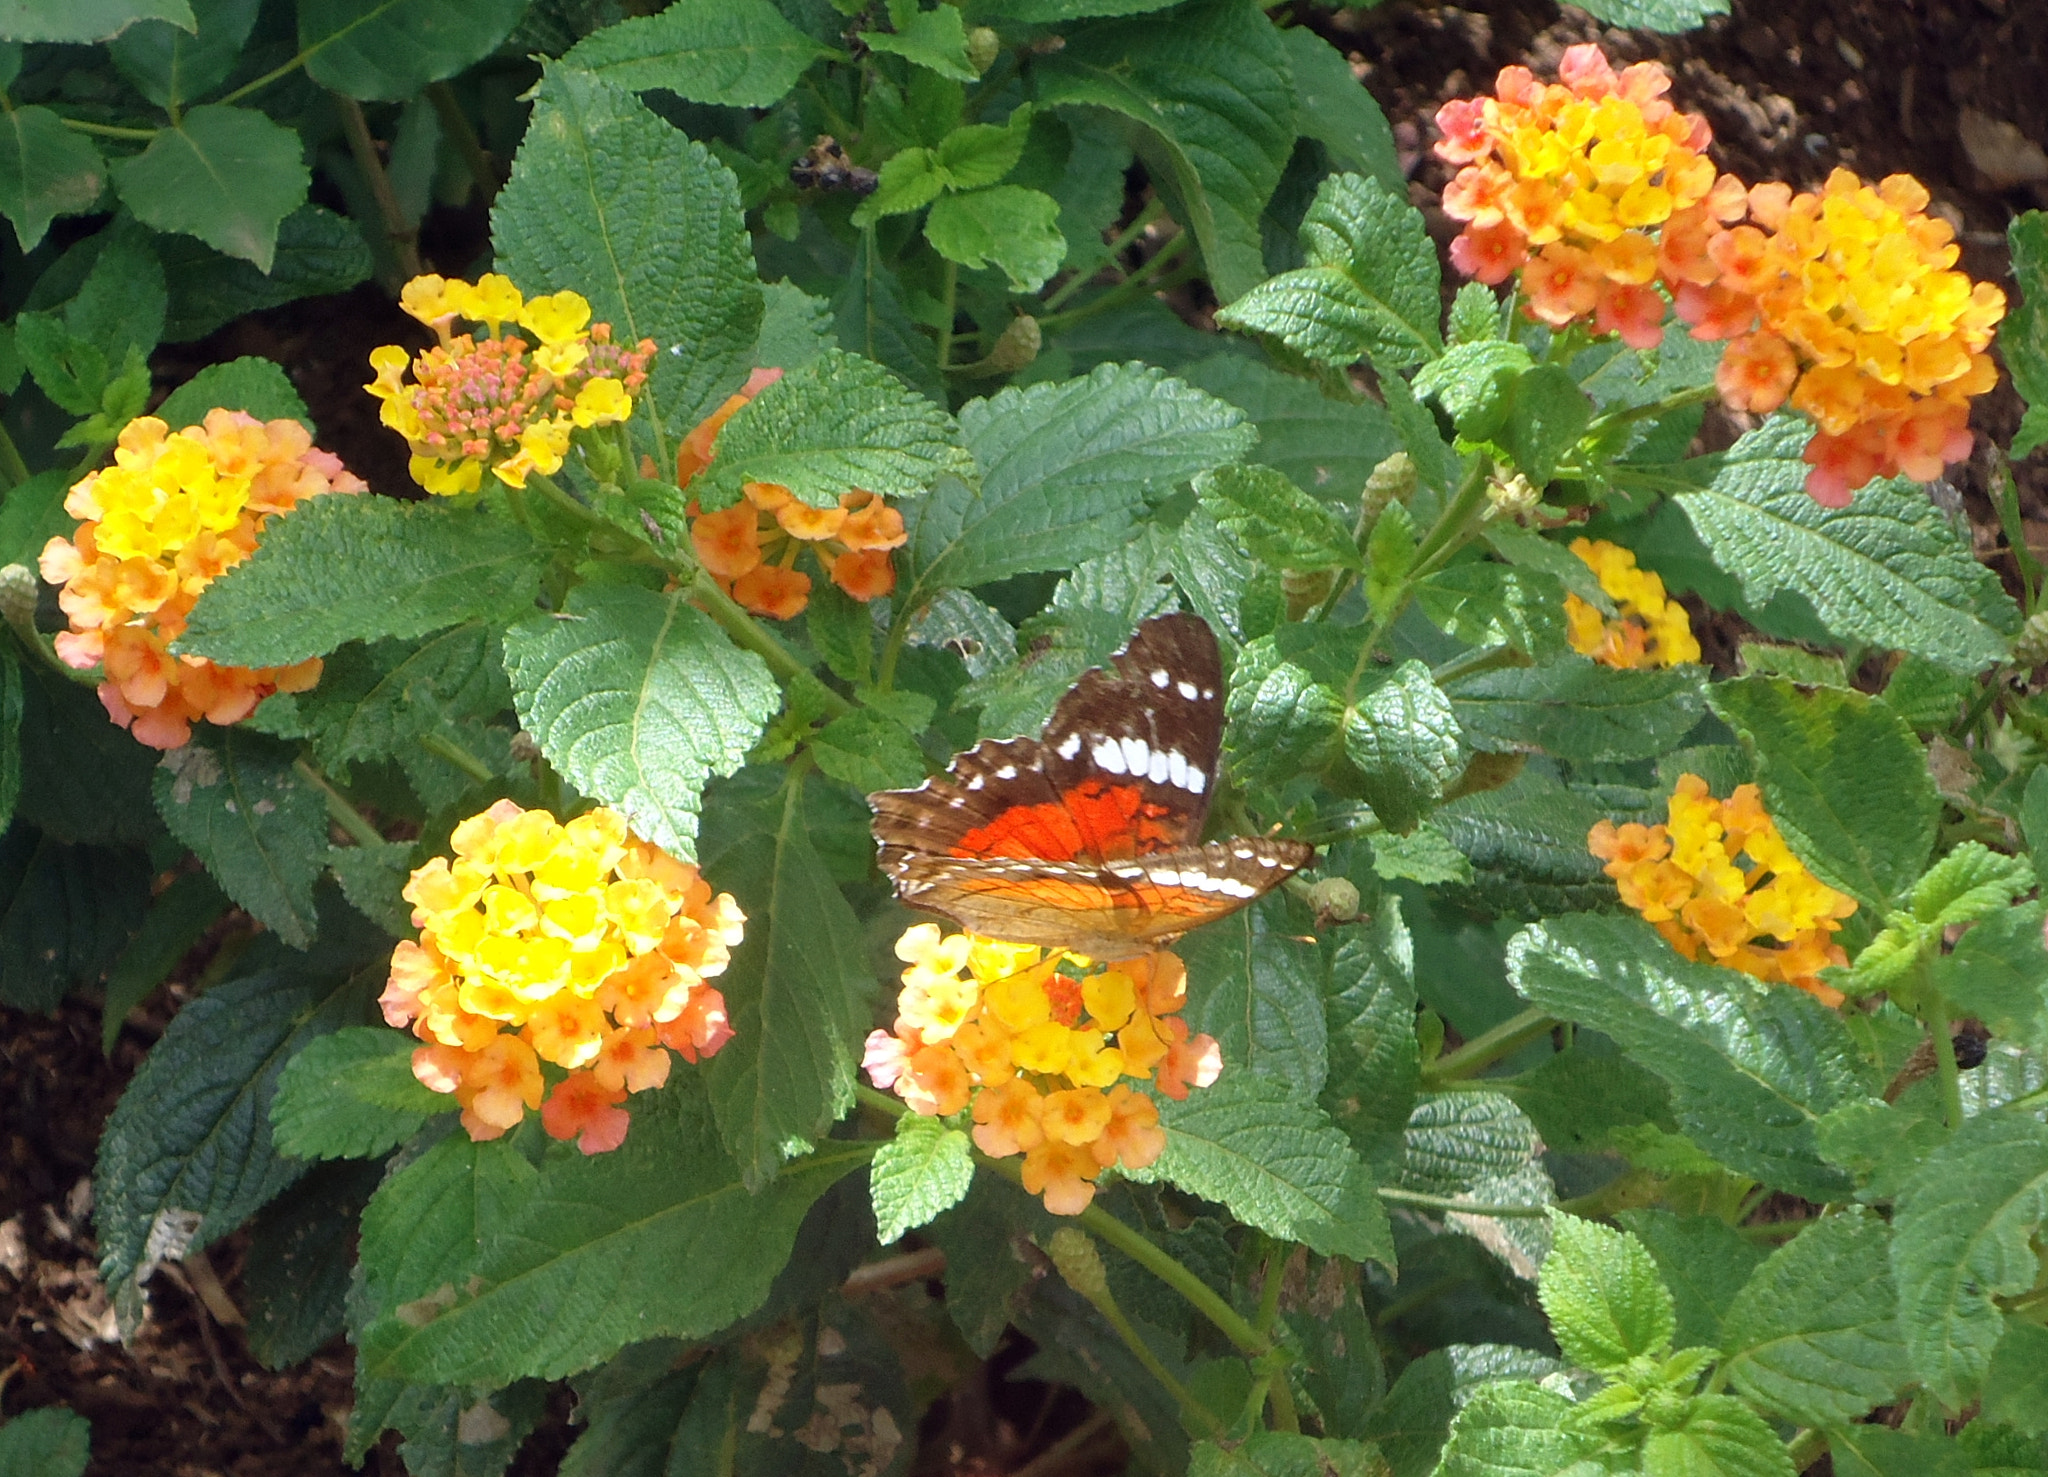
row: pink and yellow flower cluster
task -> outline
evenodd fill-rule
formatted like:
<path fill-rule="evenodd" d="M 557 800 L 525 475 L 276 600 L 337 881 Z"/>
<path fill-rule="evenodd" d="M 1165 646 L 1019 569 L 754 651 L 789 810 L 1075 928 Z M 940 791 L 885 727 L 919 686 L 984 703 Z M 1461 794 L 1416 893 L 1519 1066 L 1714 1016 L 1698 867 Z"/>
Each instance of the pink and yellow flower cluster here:
<path fill-rule="evenodd" d="M 906 964 L 894 1032 L 875 1030 L 867 1039 L 864 1067 L 877 1088 L 892 1089 L 919 1114 L 945 1117 L 971 1107 L 974 1143 L 993 1158 L 1023 1154 L 1022 1183 L 1055 1214 L 1077 1215 L 1091 1203 L 1099 1174 L 1114 1165 L 1139 1170 L 1154 1163 L 1166 1143 L 1154 1101 L 1125 1080 L 1148 1081 L 1176 1101 L 1217 1079 L 1222 1066 L 1217 1042 L 1205 1035 L 1192 1036 L 1179 1013 L 1186 1000 L 1186 972 L 1179 958 L 1166 950 L 1105 966 L 1066 951 L 997 941 L 921 923 L 902 934 L 895 951 Z"/>
<path fill-rule="evenodd" d="M 1793 985 L 1833 1006 L 1844 997 L 1819 979 L 1822 967 L 1846 965 L 1846 953 L 1831 937 L 1858 904 L 1816 879 L 1786 845 L 1753 784 L 1739 785 L 1726 801 L 1715 799 L 1703 778 L 1682 774 L 1668 803 L 1668 825 L 1596 823 L 1587 843 L 1618 887 L 1622 901 L 1643 916 L 1687 959 L 1705 958 L 1765 981 Z"/>
<path fill-rule="evenodd" d="M 505 799 L 454 828 L 451 858 L 436 857 L 414 872 L 404 891 L 422 938 L 398 944 L 381 1004 L 387 1023 L 411 1029 L 425 1044 L 413 1052 L 413 1072 L 428 1088 L 455 1096 L 472 1139 L 498 1138 L 538 1107 L 546 1132 L 591 1154 L 617 1148 L 628 1131 L 627 1095 L 665 1084 L 672 1050 L 691 1063 L 716 1053 L 731 1036 L 722 994 L 705 982 L 724 971 L 746 921 L 730 894 L 714 894 L 695 869 L 631 834 L 618 813 L 599 807 L 564 823 Z M 541 1062 L 567 1071 L 548 1091 Z"/>
<path fill-rule="evenodd" d="M 413 453 L 409 470 L 429 493 L 452 495 L 478 490 L 485 469 L 511 487 L 523 487 L 530 474 L 552 475 L 561 468 L 575 431 L 628 421 L 656 348 L 649 338 L 628 349 L 612 341 L 610 325 L 592 322 L 589 301 L 571 290 L 527 299 L 509 279 L 493 272 L 473 284 L 429 274 L 415 278 L 401 291 L 401 307 L 437 332 L 440 344 L 414 356 L 398 345 L 381 346 L 369 356 L 377 378 L 365 388 L 383 402 L 382 422 L 405 437 Z M 485 337 L 452 331 L 458 318 L 483 325 Z M 513 323 L 534 340 L 506 330 Z"/>
<path fill-rule="evenodd" d="M 1911 176 L 1894 175 L 1873 186 L 1838 168 L 1819 192 L 1797 193 L 1781 182 L 1746 186 L 1703 156 L 1712 136 L 1703 118 L 1676 112 L 1663 98 L 1670 78 L 1653 62 L 1616 71 L 1595 45 L 1567 48 L 1556 85 L 1539 83 L 1521 66 L 1501 71 L 1494 96 L 1448 102 L 1438 112 L 1440 156 L 1461 167 L 1443 194 L 1444 210 L 1466 225 L 1450 251 L 1458 269 L 1492 286 L 1519 271 L 1525 313 L 1556 328 L 1584 321 L 1641 349 L 1661 341 L 1667 296 L 1696 339 L 1728 340 L 1715 385 L 1729 408 L 1765 413 L 1788 403 L 1817 427 L 1805 453 L 1810 494 L 1827 506 L 1846 506 L 1855 488 L 1881 474 L 1928 481 L 1969 452 L 1968 404 L 1997 380 L 1987 349 L 2006 308 L 2003 293 L 1954 269 L 1959 254 L 1951 227 L 1927 213 L 1931 197 Z"/>
<path fill-rule="evenodd" d="M 173 431 L 156 416 L 137 417 L 120 432 L 112 465 L 89 474 L 71 488 L 64 509 L 81 522 L 71 539 L 51 538 L 38 561 L 44 580 L 62 587 L 58 599 L 71 627 L 54 638 L 58 657 L 75 669 L 104 668 L 99 695 L 110 716 L 143 743 L 162 750 L 184 746 L 197 720 L 224 725 L 242 720 L 272 691 L 305 691 L 317 682 L 322 666 L 318 658 L 283 668 L 229 667 L 170 653 L 204 587 L 255 551 L 266 523 L 311 496 L 366 490 L 336 457 L 317 448 L 297 420 L 259 421 L 244 412 L 215 409 L 199 425 Z"/>
<path fill-rule="evenodd" d="M 1609 542 L 1580 537 L 1571 543 L 1571 551 L 1587 564 L 1617 608 L 1616 618 L 1608 619 L 1593 604 L 1570 592 L 1565 595 L 1566 632 L 1571 648 L 1600 664 L 1627 669 L 1653 668 L 1700 661 L 1701 651 L 1683 607 L 1668 597 L 1659 575 L 1638 568 L 1632 551 Z"/>

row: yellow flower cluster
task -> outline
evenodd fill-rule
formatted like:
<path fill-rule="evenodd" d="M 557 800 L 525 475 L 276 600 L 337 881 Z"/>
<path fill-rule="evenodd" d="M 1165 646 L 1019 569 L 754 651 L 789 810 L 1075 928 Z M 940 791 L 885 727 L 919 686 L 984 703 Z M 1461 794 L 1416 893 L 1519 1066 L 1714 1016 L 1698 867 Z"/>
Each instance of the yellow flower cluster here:
<path fill-rule="evenodd" d="M 1701 651 L 1683 607 L 1669 599 L 1658 575 L 1638 568 L 1632 552 L 1609 542 L 1580 537 L 1572 542 L 1570 550 L 1592 569 L 1603 591 L 1617 604 L 1618 617 L 1608 621 L 1595 606 L 1568 591 L 1565 598 L 1567 637 L 1572 649 L 1602 664 L 1619 668 L 1648 668 L 1700 661 Z"/>
<path fill-rule="evenodd" d="M 254 552 L 265 524 L 309 496 L 366 490 L 333 454 L 316 449 L 303 425 L 294 420 L 259 421 L 244 412 L 215 409 L 198 425 L 173 432 L 161 418 L 140 416 L 121 430 L 112 466 L 90 473 L 70 489 L 64 509 L 81 523 L 71 539 L 51 538 L 38 561 L 44 580 L 63 587 L 58 598 L 71 627 L 54 638 L 58 656 L 75 669 L 104 666 L 99 696 L 113 719 L 151 747 L 170 750 L 188 742 L 192 722 L 235 723 L 273 691 L 306 691 L 322 672 L 318 658 L 284 668 L 223 667 L 195 656 L 174 657 L 170 651 L 205 586 Z"/>
<path fill-rule="evenodd" d="M 721 994 L 704 981 L 723 972 L 743 934 L 744 916 L 729 893 L 714 896 L 696 868 L 631 835 L 621 815 L 602 807 L 563 823 L 505 800 L 454 828 L 452 859 L 436 857 L 414 872 L 404 891 L 422 939 L 398 944 L 381 1004 L 386 1020 L 427 1042 L 413 1054 L 413 1073 L 432 1090 L 455 1095 L 472 1139 L 493 1139 L 519 1123 L 527 1109 L 541 1108 L 546 1131 L 593 1154 L 617 1147 L 627 1132 L 626 1095 L 665 1084 L 670 1064 L 665 1046 L 692 1062 L 715 1053 L 731 1035 Z M 542 1060 L 569 1072 L 543 1102 Z"/>
<path fill-rule="evenodd" d="M 1831 938 L 1858 904 L 1815 879 L 1784 842 L 1753 785 L 1740 785 L 1726 801 L 1716 800 L 1700 776 L 1682 774 L 1668 803 L 1669 825 L 1596 823 L 1587 845 L 1616 882 L 1623 902 L 1640 913 L 1687 959 L 1707 958 L 1765 981 L 1794 985 L 1835 1006 L 1844 997 L 1818 978 L 1822 967 L 1846 965 L 1846 953 Z"/>
<path fill-rule="evenodd" d="M 921 1115 L 951 1116 L 972 1104 L 975 1143 L 993 1158 L 1023 1154 L 1023 1184 L 1055 1214 L 1078 1214 L 1091 1203 L 1098 1174 L 1111 1167 L 1144 1168 L 1154 1162 L 1166 1144 L 1155 1104 L 1121 1079 L 1152 1080 L 1159 1091 L 1177 1100 L 1217 1079 L 1221 1053 L 1212 1037 L 1193 1036 L 1177 1013 L 1185 1003 L 1186 973 L 1179 957 L 1163 950 L 1105 967 L 1067 951 L 997 941 L 921 923 L 902 934 L 895 951 L 906 964 L 894 1032 L 871 1032 L 863 1065 L 877 1088 L 892 1089 Z"/>
<path fill-rule="evenodd" d="M 435 330 L 440 344 L 414 357 L 398 345 L 381 346 L 369 356 L 377 378 L 365 388 L 384 403 L 380 418 L 412 446 L 412 477 L 430 493 L 449 495 L 476 491 L 486 468 L 507 485 L 522 488 L 530 474 L 551 475 L 562 466 L 575 431 L 628 421 L 656 346 L 647 338 L 629 351 L 612 342 L 609 324 L 590 324 L 590 303 L 572 290 L 529 299 L 501 274 L 486 274 L 475 285 L 430 274 L 412 279 L 400 294 L 403 309 Z M 485 338 L 451 332 L 457 318 L 485 325 Z M 503 330 L 513 322 L 539 343 Z"/>

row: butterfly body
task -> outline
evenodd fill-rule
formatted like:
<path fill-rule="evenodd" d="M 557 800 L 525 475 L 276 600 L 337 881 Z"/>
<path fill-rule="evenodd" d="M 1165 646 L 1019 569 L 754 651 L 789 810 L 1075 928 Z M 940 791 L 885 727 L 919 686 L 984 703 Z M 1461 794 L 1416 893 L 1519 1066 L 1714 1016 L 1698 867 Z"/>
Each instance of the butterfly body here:
<path fill-rule="evenodd" d="M 948 772 L 915 789 L 871 794 L 880 864 L 906 904 L 950 917 L 975 933 L 1112 960 L 1137 956 L 1255 900 L 1312 859 L 1312 847 L 1289 840 L 1250 837 L 1203 843 L 1201 834 L 1215 785 L 1221 744 L 1223 681 L 1215 636 L 1198 616 L 1175 613 L 1146 621 L 1108 666 L 1087 672 L 1059 702 L 1041 737 L 984 741 L 956 758 Z"/>

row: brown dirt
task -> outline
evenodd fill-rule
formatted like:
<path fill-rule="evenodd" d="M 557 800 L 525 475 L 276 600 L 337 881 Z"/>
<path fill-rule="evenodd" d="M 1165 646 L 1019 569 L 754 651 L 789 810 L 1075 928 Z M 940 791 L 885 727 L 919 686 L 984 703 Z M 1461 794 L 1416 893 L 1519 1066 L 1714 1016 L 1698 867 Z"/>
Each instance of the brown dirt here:
<path fill-rule="evenodd" d="M 1720 163 L 1750 179 L 1779 178 L 1811 187 L 1838 163 L 1873 178 L 1899 169 L 1919 176 L 1960 232 L 1967 269 L 2011 289 L 2003 231 L 2016 212 L 2048 202 L 2041 185 L 2003 185 L 1978 171 L 1961 139 L 1966 107 L 2048 145 L 2048 93 L 2039 76 L 2048 49 L 2048 9 L 2029 0 L 1737 0 L 1736 13 L 1682 37 L 1602 30 L 1582 13 L 1537 0 L 1503 0 L 1463 8 L 1395 0 L 1371 10 L 1303 10 L 1302 17 L 1351 53 L 1394 124 L 1421 204 L 1431 207 L 1447 173 L 1428 152 L 1429 116 L 1443 99 L 1488 88 L 1498 67 L 1516 60 L 1544 70 L 1568 43 L 1599 39 L 1617 59 L 1660 58 L 1674 71 L 1679 104 L 1706 113 L 1716 130 Z M 52 1019 L 0 1011 L 0 1410 L 67 1404 L 94 1422 L 93 1477 L 323 1477 L 340 1473 L 339 1422 L 350 1402 L 349 1352 L 337 1343 L 300 1369 L 272 1374 L 250 1358 L 238 1328 L 221 1324 L 185 1286 L 158 1282 L 151 1322 L 132 1349 L 102 1340 L 106 1314 L 85 1207 L 96 1139 L 106 1114 L 176 1002 L 175 986 L 130 1020 L 110 1061 L 99 1053 L 97 1007 L 70 1002 Z M 259 352 L 287 366 L 331 447 L 382 491 L 407 487 L 402 451 L 360 389 L 370 348 L 424 337 L 378 287 L 252 315 L 199 343 L 164 351 L 157 363 L 165 390 L 208 362 Z M 1008 1472 L 1085 1418 L 1069 1396 L 1054 1419 L 981 1369 L 930 1413 L 918 1473 Z M 2005 387 L 1978 406 L 1979 455 L 1959 476 L 1985 554 L 1997 548 L 1987 501 L 1991 443 L 2010 437 L 2021 408 Z M 478 221 L 472 212 L 428 222 L 429 265 L 460 272 L 473 257 Z M 559 1400 L 512 1470 L 527 1477 L 553 1471 L 573 1434 Z M 2048 537 L 2048 458 L 2018 468 L 2024 507 Z M 208 1254 L 229 1299 L 237 1297 L 241 1245 L 233 1238 Z M 1101 1446 L 1082 1448 L 1089 1465 L 1048 1468 L 1070 1477 L 1100 1469 Z M 400 1472 L 389 1437 L 365 1470 Z"/>

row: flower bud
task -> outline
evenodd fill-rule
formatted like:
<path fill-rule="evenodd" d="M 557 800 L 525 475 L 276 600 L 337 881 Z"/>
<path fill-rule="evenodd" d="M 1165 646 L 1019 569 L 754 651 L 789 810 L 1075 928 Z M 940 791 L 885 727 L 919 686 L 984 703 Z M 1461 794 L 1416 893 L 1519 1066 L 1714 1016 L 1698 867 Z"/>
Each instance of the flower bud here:
<path fill-rule="evenodd" d="M 1106 1270 L 1099 1251 L 1091 1237 L 1074 1226 L 1063 1226 L 1054 1232 L 1046 1249 L 1057 1270 L 1070 1287 L 1092 1303 L 1099 1303 L 1109 1297 Z"/>
<path fill-rule="evenodd" d="M 1287 620 L 1300 621 L 1327 597 L 1334 586 L 1334 570 L 1303 571 L 1283 570 L 1281 574 L 1281 585 L 1286 603 Z"/>
<path fill-rule="evenodd" d="M 2030 668 L 2048 663 L 2048 609 L 2036 613 L 2028 619 L 2013 643 L 2013 657 L 2017 665 Z M 0 569 L 0 579 L 4 579 L 6 571 Z"/>
<path fill-rule="evenodd" d="M 1359 917 L 1361 900 L 1359 891 L 1355 884 L 1343 877 L 1328 877 L 1313 883 L 1309 889 L 1308 900 L 1315 910 L 1319 920 L 1326 919 L 1335 922 L 1351 921 Z"/>
<path fill-rule="evenodd" d="M 1494 478 L 1488 482 L 1487 495 L 1489 504 L 1488 517 L 1520 521 L 1534 511 L 1540 500 L 1539 492 L 1525 475 L 1518 472 L 1506 479 Z"/>
<path fill-rule="evenodd" d="M 0 618 L 26 641 L 36 640 L 34 618 L 38 600 L 39 582 L 35 573 L 23 564 L 15 563 L 0 567 Z"/>
<path fill-rule="evenodd" d="M 999 373 L 1011 373 L 1026 367 L 1035 360 L 1042 342 L 1042 335 L 1038 320 L 1027 314 L 1015 318 L 1005 329 L 989 354 L 989 369 Z"/>
<path fill-rule="evenodd" d="M 1418 467 L 1407 451 L 1397 451 L 1378 463 L 1366 481 L 1361 497 L 1360 532 L 1368 532 L 1390 501 L 1407 504 L 1417 487 L 1419 480 Z"/>
<path fill-rule="evenodd" d="M 984 74 L 999 56 L 1001 48 L 1000 38 L 995 30 L 986 26 L 978 26 L 968 30 L 966 38 L 966 51 L 969 64 L 977 76 Z"/>

